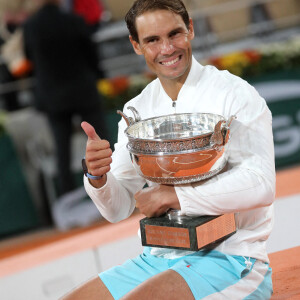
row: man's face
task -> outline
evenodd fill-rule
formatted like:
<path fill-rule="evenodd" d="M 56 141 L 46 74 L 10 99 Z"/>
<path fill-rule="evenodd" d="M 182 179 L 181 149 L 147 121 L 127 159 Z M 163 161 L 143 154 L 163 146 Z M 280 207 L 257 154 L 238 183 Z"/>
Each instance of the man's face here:
<path fill-rule="evenodd" d="M 188 30 L 181 16 L 166 10 L 157 10 L 152 12 L 150 11 L 143 14 L 136 19 L 136 26 L 139 39 L 139 43 L 130 39 L 136 53 L 140 55 L 144 55 L 148 67 L 161 79 L 170 79 L 185 80 L 190 69 L 192 56 L 191 41 L 194 37 L 193 25 L 191 19 L 189 28 Z"/>

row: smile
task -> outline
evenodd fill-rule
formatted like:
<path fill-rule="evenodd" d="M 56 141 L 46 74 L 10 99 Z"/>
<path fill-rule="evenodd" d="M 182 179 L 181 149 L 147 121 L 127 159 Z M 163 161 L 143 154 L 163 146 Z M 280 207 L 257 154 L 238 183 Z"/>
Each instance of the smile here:
<path fill-rule="evenodd" d="M 178 62 L 181 58 L 181 55 L 176 58 L 170 61 L 165 62 L 161 62 L 159 63 L 165 66 L 169 66 L 173 65 Z"/>

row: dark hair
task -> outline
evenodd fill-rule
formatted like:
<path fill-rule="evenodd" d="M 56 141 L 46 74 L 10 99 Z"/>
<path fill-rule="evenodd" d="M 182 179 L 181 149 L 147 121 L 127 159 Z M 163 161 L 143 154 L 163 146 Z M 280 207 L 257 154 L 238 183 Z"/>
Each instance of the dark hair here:
<path fill-rule="evenodd" d="M 136 18 L 144 13 L 148 11 L 163 10 L 168 10 L 177 14 L 181 16 L 187 28 L 189 28 L 189 15 L 187 11 L 185 6 L 181 0 L 136 0 L 126 15 L 125 18 L 128 30 L 134 41 L 139 42 L 138 34 L 136 27 Z"/>

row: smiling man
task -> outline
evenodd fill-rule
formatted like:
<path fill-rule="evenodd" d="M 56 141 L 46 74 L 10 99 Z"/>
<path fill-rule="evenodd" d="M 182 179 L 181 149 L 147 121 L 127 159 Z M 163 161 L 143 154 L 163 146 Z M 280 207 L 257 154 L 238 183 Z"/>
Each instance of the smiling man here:
<path fill-rule="evenodd" d="M 211 113 L 221 115 L 228 119 L 232 115 L 238 116 L 231 126 L 231 138 L 228 148 L 228 166 L 227 170 L 205 181 L 174 186 L 156 184 L 148 181 L 148 188 L 144 188 L 146 181 L 135 171 L 126 147 L 127 141 L 124 131 L 127 126 L 123 118 L 119 123 L 118 141 L 113 154 L 108 142 L 101 139 L 90 124 L 83 122 L 82 127 L 88 137 L 86 149 L 84 184 L 87 192 L 103 216 L 111 222 L 117 222 L 129 217 L 136 207 L 147 217 L 160 216 L 170 208 L 179 209 L 187 216 L 220 215 L 227 213 L 234 213 L 238 231 L 226 240 L 207 248 L 197 251 L 150 247 L 144 247 L 143 253 L 137 257 L 102 273 L 68 295 L 64 299 L 121 299 L 125 300 L 160 299 L 184 300 L 201 299 L 270 299 L 272 292 L 271 270 L 266 250 L 266 242 L 271 231 L 273 222 L 273 206 L 275 187 L 275 174 L 272 129 L 272 116 L 265 102 L 248 83 L 226 71 L 220 71 L 213 67 L 200 65 L 192 55 L 191 41 L 194 37 L 193 24 L 181 0 L 136 0 L 126 16 L 126 22 L 130 34 L 129 38 L 136 53 L 144 56 L 148 66 L 157 76 L 141 93 L 125 105 L 124 112 L 128 114 L 127 107 L 132 106 L 136 108 L 143 119 L 176 113 Z"/>
<path fill-rule="evenodd" d="M 171 96 L 172 100 L 176 100 L 177 96 L 189 73 L 192 62 L 192 56 L 191 41 L 194 37 L 194 32 L 192 20 L 188 19 L 185 24 L 180 15 L 168 10 L 157 10 L 155 14 L 150 11 L 144 13 L 136 18 L 135 22 L 138 32 L 138 36 L 134 35 L 130 35 L 130 40 L 137 55 L 144 55 L 147 65 L 159 78 L 166 92 Z M 127 20 L 130 24 L 131 21 L 128 17 Z"/>

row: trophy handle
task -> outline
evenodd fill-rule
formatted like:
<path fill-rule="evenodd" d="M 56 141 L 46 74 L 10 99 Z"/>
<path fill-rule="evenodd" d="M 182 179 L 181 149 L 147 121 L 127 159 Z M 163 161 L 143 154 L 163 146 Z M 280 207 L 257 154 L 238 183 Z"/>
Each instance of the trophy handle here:
<path fill-rule="evenodd" d="M 235 115 L 231 115 L 227 121 L 222 120 L 220 121 L 215 125 L 214 132 L 211 137 L 210 140 L 212 147 L 216 147 L 223 146 L 228 142 L 229 137 L 230 129 L 229 129 L 232 122 L 236 117 Z"/>
<path fill-rule="evenodd" d="M 128 106 L 127 109 L 131 110 L 134 116 L 134 122 L 138 122 L 142 120 L 141 119 L 140 115 L 137 110 L 133 107 L 132 106 Z"/>
<path fill-rule="evenodd" d="M 233 120 L 235 120 L 237 117 L 234 115 L 233 115 L 231 116 L 230 117 L 225 124 L 224 128 L 223 126 L 224 134 L 224 140 L 223 145 L 226 145 L 227 141 L 228 143 L 230 131 L 230 126 Z"/>
<path fill-rule="evenodd" d="M 117 113 L 121 115 L 125 121 L 128 127 L 133 124 L 134 124 L 134 121 L 132 117 L 128 117 L 126 114 L 119 110 L 117 110 Z"/>
<path fill-rule="evenodd" d="M 221 128 L 222 124 L 226 123 L 226 121 L 222 120 L 215 125 L 214 132 L 211 137 L 210 140 L 211 145 L 213 148 L 221 146 L 224 144 L 224 139 Z"/>
<path fill-rule="evenodd" d="M 236 115 L 234 115 L 230 116 L 230 117 L 227 121 L 225 126 L 228 128 L 229 128 L 233 120 L 237 119 Z"/>
<path fill-rule="evenodd" d="M 121 115 L 124 119 L 128 127 L 141 120 L 141 118 L 138 112 L 134 107 L 130 106 L 129 105 L 128 109 L 131 110 L 134 116 L 134 118 L 130 117 L 129 118 L 126 114 L 119 110 L 117 110 L 117 113 Z"/>

